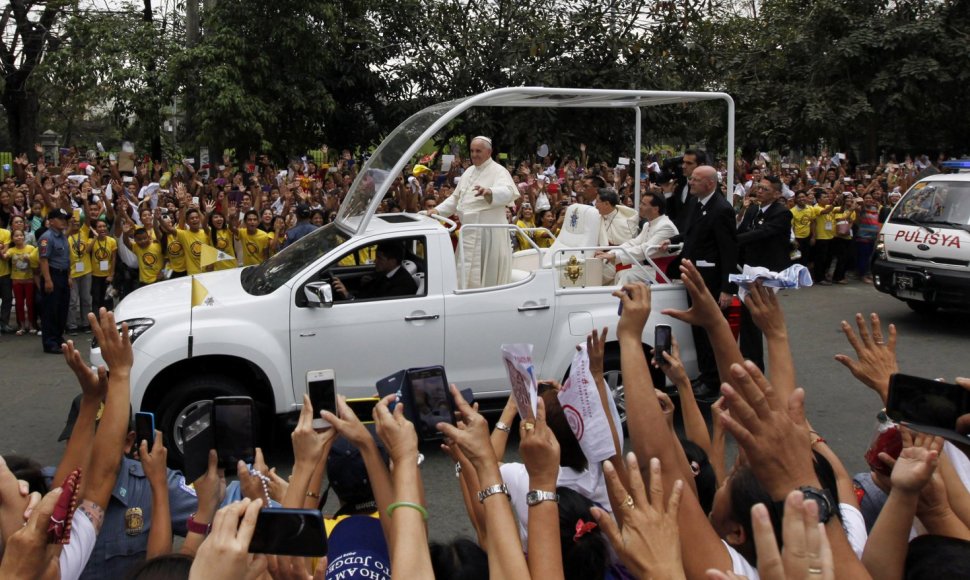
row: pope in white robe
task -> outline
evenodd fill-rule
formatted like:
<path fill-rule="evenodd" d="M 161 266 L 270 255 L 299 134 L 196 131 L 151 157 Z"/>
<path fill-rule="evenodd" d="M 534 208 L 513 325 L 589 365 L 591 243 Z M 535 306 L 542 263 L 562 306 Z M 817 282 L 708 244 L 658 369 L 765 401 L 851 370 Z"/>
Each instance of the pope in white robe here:
<path fill-rule="evenodd" d="M 505 208 L 521 196 L 507 169 L 491 159 L 491 140 L 486 137 L 477 137 L 472 140 L 470 149 L 473 166 L 463 173 L 451 196 L 429 212 L 445 216 L 458 215 L 462 224 L 461 244 L 456 253 L 459 288 L 465 289 L 486 287 L 507 284 L 511 279 L 512 253 L 508 229 L 466 227 L 475 224 L 507 224 Z"/>

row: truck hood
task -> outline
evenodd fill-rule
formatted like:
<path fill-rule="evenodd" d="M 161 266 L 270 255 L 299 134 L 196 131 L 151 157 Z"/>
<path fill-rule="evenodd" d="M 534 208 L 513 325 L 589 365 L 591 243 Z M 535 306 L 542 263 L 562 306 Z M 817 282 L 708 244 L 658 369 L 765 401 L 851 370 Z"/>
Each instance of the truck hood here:
<path fill-rule="evenodd" d="M 116 320 L 120 321 L 145 317 L 156 319 L 163 315 L 183 314 L 187 317 L 191 308 L 192 286 L 193 277 L 186 277 L 160 282 L 141 288 L 126 296 L 115 310 Z M 242 289 L 240 278 L 243 268 L 235 268 L 226 270 L 195 275 L 194 280 L 204 288 L 207 293 L 200 308 L 226 306 L 252 297 Z"/>

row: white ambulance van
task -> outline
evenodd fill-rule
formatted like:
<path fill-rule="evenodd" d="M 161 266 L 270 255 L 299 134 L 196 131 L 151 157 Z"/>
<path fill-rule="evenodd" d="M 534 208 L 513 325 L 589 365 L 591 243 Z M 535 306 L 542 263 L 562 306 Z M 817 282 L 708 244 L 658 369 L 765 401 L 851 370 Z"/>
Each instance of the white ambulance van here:
<path fill-rule="evenodd" d="M 880 291 L 904 301 L 916 312 L 929 313 L 941 307 L 965 309 L 970 308 L 970 160 L 944 162 L 944 169 L 955 173 L 945 173 L 929 176 L 915 183 L 898 202 L 883 225 L 873 256 L 872 271 L 875 287 Z"/>

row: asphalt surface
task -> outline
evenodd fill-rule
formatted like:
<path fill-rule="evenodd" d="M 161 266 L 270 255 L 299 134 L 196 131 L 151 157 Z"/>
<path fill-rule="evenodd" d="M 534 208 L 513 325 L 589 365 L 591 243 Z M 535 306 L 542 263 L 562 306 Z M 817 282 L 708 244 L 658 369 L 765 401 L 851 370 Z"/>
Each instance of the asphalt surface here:
<path fill-rule="evenodd" d="M 847 286 L 818 287 L 781 293 L 790 332 L 799 382 L 807 392 L 808 415 L 816 430 L 827 439 L 851 472 L 864 470 L 863 456 L 871 438 L 880 402 L 875 394 L 853 379 L 847 370 L 832 358 L 836 353 L 852 353 L 838 326 L 842 319 L 851 321 L 856 312 L 878 312 L 885 323 L 895 323 L 899 333 L 897 352 L 902 372 L 919 376 L 952 379 L 970 374 L 970 313 L 943 312 L 930 316 L 917 315 L 902 303 L 854 280 Z M 55 464 L 64 448 L 58 441 L 71 401 L 79 390 L 74 377 L 61 357 L 43 354 L 39 337 L 0 335 L 0 453 L 28 455 L 45 465 Z M 447 540 L 458 534 L 474 535 L 467 521 L 452 464 L 435 445 L 424 445 L 422 472 L 431 520 L 431 540 Z M 269 453 L 269 463 L 285 473 L 289 471 L 293 458 L 285 445 L 277 444 Z M 75 337 L 86 354 L 90 335 Z M 508 453 L 505 460 L 513 460 L 514 453 Z"/>

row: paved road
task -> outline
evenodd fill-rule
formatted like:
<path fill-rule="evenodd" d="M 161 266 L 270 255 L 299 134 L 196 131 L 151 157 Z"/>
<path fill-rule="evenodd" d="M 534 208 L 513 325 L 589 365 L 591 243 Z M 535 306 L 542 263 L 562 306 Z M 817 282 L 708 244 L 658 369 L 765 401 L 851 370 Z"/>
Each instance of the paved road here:
<path fill-rule="evenodd" d="M 839 330 L 839 322 L 859 312 L 879 312 L 885 321 L 896 323 L 900 335 L 898 353 L 903 372 L 920 376 L 953 378 L 970 374 L 970 314 L 948 312 L 925 318 L 910 311 L 906 305 L 855 282 L 845 286 L 818 287 L 782 293 L 791 335 L 799 381 L 806 390 L 809 418 L 853 472 L 864 469 L 862 456 L 870 440 L 876 413 L 881 406 L 876 396 L 852 378 L 832 357 L 838 352 L 847 352 L 848 346 Z M 78 386 L 61 358 L 41 353 L 40 338 L 3 335 L 0 340 L 0 453 L 22 453 L 49 465 L 57 460 L 63 448 L 56 440 Z M 472 535 L 461 505 L 461 498 L 451 465 L 436 447 L 429 445 L 422 450 L 427 459 L 422 469 L 432 521 L 431 540 L 446 540 L 458 533 Z M 270 463 L 286 471 L 291 461 L 285 448 L 273 450 Z"/>

